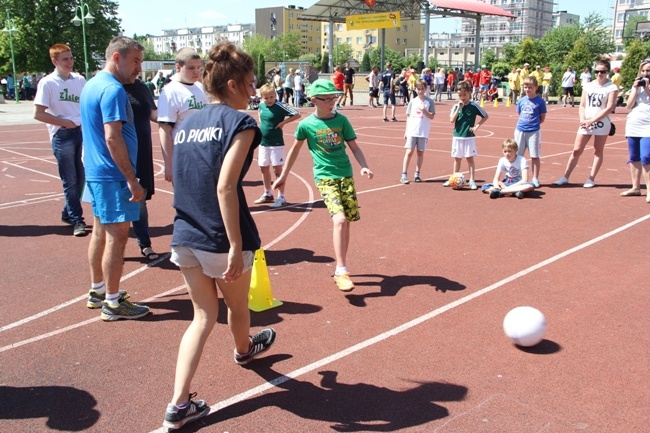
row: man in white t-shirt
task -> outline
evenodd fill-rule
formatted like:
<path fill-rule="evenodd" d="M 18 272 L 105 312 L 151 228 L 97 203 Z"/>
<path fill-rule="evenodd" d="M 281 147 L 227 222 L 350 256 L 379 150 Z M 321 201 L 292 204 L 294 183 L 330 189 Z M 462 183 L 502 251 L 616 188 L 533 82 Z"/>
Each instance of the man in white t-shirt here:
<path fill-rule="evenodd" d="M 178 51 L 175 60 L 176 73 L 169 84 L 164 86 L 158 100 L 158 113 L 159 133 L 165 168 L 165 181 L 173 182 L 172 171 L 172 153 L 174 137 L 182 121 L 195 112 L 203 108 L 209 101 L 199 81 L 203 68 L 203 63 L 201 58 L 195 50 L 187 47 Z"/>
<path fill-rule="evenodd" d="M 569 95 L 571 98 L 571 106 L 574 107 L 574 93 L 575 77 L 575 73 L 570 66 L 569 66 L 563 76 L 562 79 L 563 96 L 560 97 L 560 101 L 562 101 L 562 97 L 564 97 L 564 106 L 565 108 L 568 101 Z"/>
<path fill-rule="evenodd" d="M 86 82 L 83 76 L 71 72 L 74 66 L 74 59 L 70 47 L 64 44 L 54 44 L 49 51 L 50 57 L 55 69 L 52 73 L 40 80 L 34 101 L 34 119 L 46 123 L 63 186 L 65 202 L 61 217 L 62 221 L 73 226 L 73 236 L 86 236 L 86 230 L 81 203 L 81 196 L 85 182 L 84 166 L 82 160 L 82 142 L 80 108 L 79 103 L 81 92 Z"/>

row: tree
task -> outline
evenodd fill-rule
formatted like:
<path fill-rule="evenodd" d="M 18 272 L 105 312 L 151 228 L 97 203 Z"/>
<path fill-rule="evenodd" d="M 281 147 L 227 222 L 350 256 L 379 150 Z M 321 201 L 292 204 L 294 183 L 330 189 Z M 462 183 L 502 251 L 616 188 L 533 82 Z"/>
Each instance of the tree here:
<path fill-rule="evenodd" d="M 591 68 L 594 61 L 594 54 L 590 52 L 585 42 L 585 37 L 581 36 L 575 43 L 571 51 L 567 55 L 564 60 L 565 66 L 571 66 L 578 75 L 586 67 Z M 582 91 L 579 79 L 575 85 L 576 94 L 580 94 Z"/>
<path fill-rule="evenodd" d="M 529 63 L 533 68 L 537 65 L 543 65 L 545 59 L 542 46 L 539 40 L 535 40 L 531 37 L 527 37 L 522 42 L 520 48 L 513 61 L 512 67 L 521 67 L 525 63 Z"/>
<path fill-rule="evenodd" d="M 481 61 L 480 60 L 481 65 L 486 65 L 488 69 L 492 70 L 493 69 L 493 65 L 497 63 L 498 59 L 495 51 L 489 48 L 483 50 Z"/>
<path fill-rule="evenodd" d="M 362 72 L 363 71 L 371 71 L 370 58 L 368 51 L 366 51 L 363 56 L 360 68 Z"/>
<path fill-rule="evenodd" d="M 516 66 L 515 59 L 519 50 L 521 44 L 506 43 L 503 47 L 502 52 L 502 57 L 503 57 L 502 61 L 512 66 Z"/>
<path fill-rule="evenodd" d="M 334 48 L 333 65 L 335 66 L 339 65 L 343 65 L 351 58 L 353 53 L 353 49 L 351 45 L 346 43 L 339 44 L 335 44 Z"/>
<path fill-rule="evenodd" d="M 32 0 L 4 0 L 1 11 L 9 10 L 18 30 L 13 38 L 17 70 L 47 72 L 53 69 L 48 53 L 49 47 L 57 43 L 65 43 L 70 46 L 76 58 L 75 68 L 81 71 L 85 70 L 84 59 L 84 51 L 82 29 L 73 25 L 70 20 L 74 19 L 77 2 L 66 0 L 43 0 L 36 2 Z M 96 20 L 91 24 L 86 23 L 86 44 L 88 55 L 89 70 L 93 71 L 98 69 L 106 48 L 111 39 L 119 33 L 121 20 L 117 16 L 118 1 L 110 0 L 88 0 L 89 11 Z M 0 43 L 0 73 L 11 68 L 8 38 L 1 38 Z"/>
<path fill-rule="evenodd" d="M 570 25 L 564 25 L 553 28 L 546 33 L 540 42 L 543 49 L 548 63 L 558 62 L 565 58 L 568 53 L 572 49 L 574 44 L 582 34 L 582 27 L 577 23 Z"/>
<path fill-rule="evenodd" d="M 637 39 L 632 40 L 626 51 L 627 55 L 621 66 L 621 74 L 623 77 L 623 88 L 629 88 L 633 85 L 634 81 L 638 74 L 640 64 L 645 59 L 650 57 L 650 42 L 644 42 L 637 38 Z"/>
<path fill-rule="evenodd" d="M 270 59 L 273 59 L 280 62 L 297 60 L 300 56 L 301 48 L 301 43 L 302 35 L 296 31 L 278 36 L 275 40 L 269 40 L 269 51 L 266 56 Z"/>
<path fill-rule="evenodd" d="M 587 49 L 592 55 L 594 61 L 599 59 L 601 56 L 614 50 L 614 45 L 612 41 L 611 36 L 602 16 L 592 11 L 581 23 L 583 29 L 584 43 Z"/>

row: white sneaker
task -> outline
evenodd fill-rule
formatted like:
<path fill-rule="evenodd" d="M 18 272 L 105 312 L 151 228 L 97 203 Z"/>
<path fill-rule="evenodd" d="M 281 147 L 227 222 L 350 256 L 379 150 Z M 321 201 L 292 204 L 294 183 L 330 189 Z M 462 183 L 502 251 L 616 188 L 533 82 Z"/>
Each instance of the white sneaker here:
<path fill-rule="evenodd" d="M 552 184 L 558 186 L 562 186 L 568 184 L 569 180 L 565 177 L 561 177 L 561 178 L 557 180 Z"/>
<path fill-rule="evenodd" d="M 583 186 L 585 188 L 593 188 L 595 186 L 595 182 L 593 180 L 589 179 L 586 180 Z"/>
<path fill-rule="evenodd" d="M 286 199 L 283 197 L 279 197 L 275 200 L 276 201 L 269 206 L 271 208 L 277 208 L 282 207 L 285 203 L 286 205 Z"/>
<path fill-rule="evenodd" d="M 540 186 L 539 180 L 537 178 L 533 178 L 532 181 L 533 184 L 535 188 L 539 188 Z"/>

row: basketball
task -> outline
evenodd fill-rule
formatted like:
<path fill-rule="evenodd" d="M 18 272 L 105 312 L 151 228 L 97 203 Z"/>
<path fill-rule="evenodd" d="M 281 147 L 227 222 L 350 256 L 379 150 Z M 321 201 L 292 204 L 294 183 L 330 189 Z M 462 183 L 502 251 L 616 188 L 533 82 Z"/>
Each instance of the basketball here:
<path fill-rule="evenodd" d="M 526 306 L 521 306 L 513 309 L 506 314 L 503 323 L 504 332 L 508 338 L 510 338 L 515 345 L 526 347 L 531 347 L 541 342 L 544 337 L 547 327 L 545 316 L 538 310 L 532 307 Z"/>
<path fill-rule="evenodd" d="M 449 186 L 450 186 L 454 189 L 458 190 L 463 188 L 465 184 L 465 177 L 463 173 L 454 173 L 450 176 L 449 181 Z"/>

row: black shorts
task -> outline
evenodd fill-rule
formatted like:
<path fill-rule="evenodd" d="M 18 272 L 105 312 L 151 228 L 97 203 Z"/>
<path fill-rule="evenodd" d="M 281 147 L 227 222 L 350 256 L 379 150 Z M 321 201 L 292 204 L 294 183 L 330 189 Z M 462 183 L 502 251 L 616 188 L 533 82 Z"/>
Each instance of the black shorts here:
<path fill-rule="evenodd" d="M 369 96 L 374 98 L 378 98 L 379 94 L 379 89 L 377 88 L 370 88 L 369 92 Z"/>
<path fill-rule="evenodd" d="M 564 91 L 563 94 L 568 96 L 569 95 L 574 96 L 574 88 L 572 87 L 563 87 Z"/>

